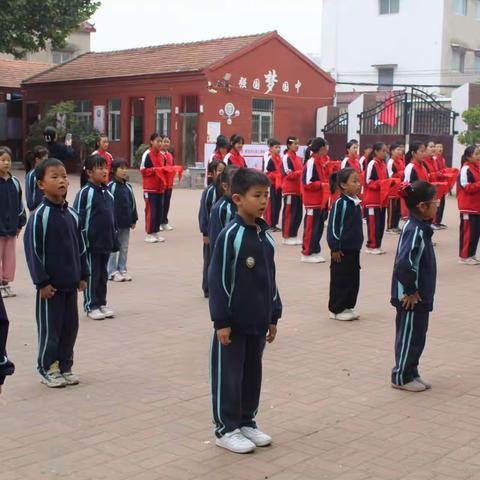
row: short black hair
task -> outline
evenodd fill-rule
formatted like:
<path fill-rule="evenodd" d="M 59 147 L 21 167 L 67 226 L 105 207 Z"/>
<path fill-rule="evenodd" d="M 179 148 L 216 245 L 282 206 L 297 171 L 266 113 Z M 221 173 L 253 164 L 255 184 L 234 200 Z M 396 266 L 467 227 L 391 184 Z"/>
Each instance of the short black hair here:
<path fill-rule="evenodd" d="M 249 168 L 242 168 L 235 174 L 232 180 L 231 189 L 231 194 L 245 195 L 249 189 L 255 186 L 262 186 L 269 187 L 271 184 L 269 179 L 267 175 L 257 170 Z"/>
<path fill-rule="evenodd" d="M 82 187 L 88 182 L 88 176 L 86 172 L 89 170 L 92 171 L 96 168 L 108 166 L 107 165 L 106 159 L 102 156 L 98 154 L 92 154 L 86 158 L 81 174 L 80 183 Z"/>
<path fill-rule="evenodd" d="M 222 184 L 226 183 L 229 189 L 231 189 L 232 182 L 233 178 L 240 169 L 239 165 L 228 165 L 223 171 L 217 178 L 216 183 L 217 192 L 217 196 L 220 197 L 224 195 Z"/>
<path fill-rule="evenodd" d="M 115 175 L 117 169 L 120 168 L 128 167 L 128 163 L 126 160 L 120 159 L 116 159 L 112 161 L 111 168 L 112 175 Z"/>
<path fill-rule="evenodd" d="M 424 202 L 429 202 L 435 199 L 437 190 L 435 186 L 428 182 L 424 181 L 416 181 L 411 184 L 401 185 L 400 196 L 405 199 L 406 206 L 410 212 L 417 213 L 418 211 L 418 204 Z"/>
<path fill-rule="evenodd" d="M 64 163 L 60 160 L 56 158 L 48 158 L 39 164 L 35 169 L 35 176 L 37 180 L 43 180 L 45 176 L 46 172 L 49 167 L 65 167 Z"/>
<path fill-rule="evenodd" d="M 270 138 L 268 141 L 268 145 L 270 148 L 277 145 L 280 145 L 280 141 L 274 138 Z"/>

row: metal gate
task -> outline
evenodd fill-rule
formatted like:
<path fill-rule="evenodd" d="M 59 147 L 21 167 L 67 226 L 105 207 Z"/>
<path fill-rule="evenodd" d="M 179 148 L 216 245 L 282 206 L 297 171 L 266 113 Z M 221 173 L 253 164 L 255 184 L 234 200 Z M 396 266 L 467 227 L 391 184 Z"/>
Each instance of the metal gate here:
<path fill-rule="evenodd" d="M 344 112 L 339 115 L 326 124 L 322 130 L 324 134 L 325 139 L 329 144 L 329 157 L 334 160 L 343 159 L 345 155 L 345 146 L 347 142 L 348 128 L 348 112 Z"/>

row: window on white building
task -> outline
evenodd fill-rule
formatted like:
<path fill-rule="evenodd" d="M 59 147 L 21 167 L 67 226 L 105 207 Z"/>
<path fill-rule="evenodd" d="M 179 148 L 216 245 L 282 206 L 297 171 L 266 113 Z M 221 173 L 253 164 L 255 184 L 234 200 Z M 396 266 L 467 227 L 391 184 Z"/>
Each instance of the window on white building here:
<path fill-rule="evenodd" d="M 480 72 L 480 51 L 476 51 L 475 54 L 475 70 L 477 73 Z"/>
<path fill-rule="evenodd" d="M 467 8 L 468 0 L 454 0 L 454 12 L 458 15 L 466 16 L 467 14 Z"/>
<path fill-rule="evenodd" d="M 171 127 L 171 97 L 161 96 L 156 98 L 156 130 L 159 134 L 170 137 Z"/>
<path fill-rule="evenodd" d="M 73 102 L 75 103 L 74 115 L 78 118 L 84 123 L 87 128 L 92 128 L 92 102 L 89 100 L 81 100 Z"/>
<path fill-rule="evenodd" d="M 61 64 L 73 58 L 73 52 L 69 51 L 53 51 L 52 54 L 53 63 L 56 64 Z"/>
<path fill-rule="evenodd" d="M 111 141 L 120 141 L 121 125 L 121 99 L 110 99 L 108 103 L 108 135 Z"/>
<path fill-rule="evenodd" d="M 476 20 L 480 20 L 480 0 L 476 0 Z"/>
<path fill-rule="evenodd" d="M 392 67 L 378 67 L 378 78 L 379 90 L 387 90 L 391 89 L 391 86 L 394 82 L 394 68 Z"/>
<path fill-rule="evenodd" d="M 273 100 L 263 99 L 253 99 L 252 104 L 252 143 L 259 144 L 267 143 L 268 139 L 271 138 L 273 130 Z"/>
<path fill-rule="evenodd" d="M 455 71 L 463 73 L 465 68 L 465 49 L 462 48 L 457 46 L 452 46 L 452 70 Z"/>
<path fill-rule="evenodd" d="M 395 14 L 399 13 L 399 6 L 400 0 L 379 0 L 379 10 L 381 15 L 386 14 Z"/>

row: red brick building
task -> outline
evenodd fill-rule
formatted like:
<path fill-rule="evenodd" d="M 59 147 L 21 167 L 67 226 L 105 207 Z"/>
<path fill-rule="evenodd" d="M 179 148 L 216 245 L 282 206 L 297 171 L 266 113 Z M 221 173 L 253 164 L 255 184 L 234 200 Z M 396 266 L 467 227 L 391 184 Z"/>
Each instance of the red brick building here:
<path fill-rule="evenodd" d="M 264 143 L 272 134 L 284 142 L 288 135 L 297 135 L 303 143 L 315 133 L 315 114 L 318 107 L 331 104 L 335 86 L 333 79 L 275 32 L 264 34 L 100 53 L 88 53 L 23 81 L 25 97 L 25 132 L 34 113 L 42 115 L 47 105 L 67 100 L 75 100 L 78 113 L 101 131 L 107 132 L 111 140 L 111 152 L 117 157 L 131 159 L 132 153 L 139 144 L 146 143 L 150 134 L 155 131 L 170 135 L 177 162 L 187 165 L 203 160 L 204 144 L 213 140 L 219 132 L 227 136 L 236 133 L 244 134 L 246 143 Z"/>

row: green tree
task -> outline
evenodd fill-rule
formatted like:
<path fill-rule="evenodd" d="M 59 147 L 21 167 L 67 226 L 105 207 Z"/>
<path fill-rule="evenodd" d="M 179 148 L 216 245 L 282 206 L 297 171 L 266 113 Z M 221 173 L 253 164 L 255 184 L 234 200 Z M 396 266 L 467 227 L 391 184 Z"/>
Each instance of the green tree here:
<path fill-rule="evenodd" d="M 88 0 L 1 0 L 0 19 L 0 52 L 14 55 L 17 58 L 21 58 L 25 51 L 37 51 L 45 49 L 50 41 L 53 48 L 63 48 L 67 37 L 71 32 L 76 30 L 82 22 L 87 21 L 100 6 L 100 2 Z"/>
<path fill-rule="evenodd" d="M 465 131 L 460 133 L 458 139 L 461 144 L 469 145 L 473 145 L 480 144 L 480 106 L 474 106 L 462 113 L 462 118 L 469 128 Z"/>
<path fill-rule="evenodd" d="M 57 135 L 59 139 L 63 139 L 67 133 L 71 133 L 74 147 L 79 157 L 83 162 L 86 156 L 94 150 L 95 142 L 99 132 L 92 128 L 92 126 L 79 117 L 75 115 L 75 105 L 73 101 L 67 101 L 51 106 L 45 116 L 31 125 L 29 131 L 26 141 L 28 148 L 44 144 L 43 130 L 48 126 L 55 126 L 57 129 Z"/>

